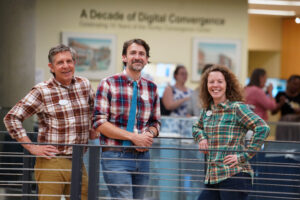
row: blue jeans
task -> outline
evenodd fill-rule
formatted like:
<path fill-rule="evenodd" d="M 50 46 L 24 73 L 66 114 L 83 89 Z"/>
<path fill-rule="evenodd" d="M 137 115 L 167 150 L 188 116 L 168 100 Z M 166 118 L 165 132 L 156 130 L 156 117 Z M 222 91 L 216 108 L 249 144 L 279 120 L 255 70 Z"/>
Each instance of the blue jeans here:
<path fill-rule="evenodd" d="M 232 177 L 225 180 L 217 184 L 209 184 L 205 185 L 205 189 L 200 195 L 197 200 L 247 200 L 248 194 L 248 192 L 242 191 L 234 192 L 236 191 L 225 191 L 221 189 L 242 190 L 248 190 L 248 191 L 252 189 L 252 183 L 250 174 L 241 172 L 237 174 Z M 237 177 L 242 177 L 240 178 L 235 178 Z M 210 189 L 215 189 L 213 190 L 208 190 Z"/>
<path fill-rule="evenodd" d="M 107 185 L 109 191 L 112 198 L 137 199 L 143 199 L 149 180 L 149 159 L 150 157 L 149 152 L 141 152 L 137 153 L 112 151 L 105 151 L 107 152 L 102 152 L 101 161 L 104 179 L 107 184 L 113 184 L 111 185 Z M 105 158 L 108 158 L 112 160 L 106 160 Z M 135 172 L 141 173 L 136 175 Z M 144 159 L 141 161 L 139 160 Z"/>

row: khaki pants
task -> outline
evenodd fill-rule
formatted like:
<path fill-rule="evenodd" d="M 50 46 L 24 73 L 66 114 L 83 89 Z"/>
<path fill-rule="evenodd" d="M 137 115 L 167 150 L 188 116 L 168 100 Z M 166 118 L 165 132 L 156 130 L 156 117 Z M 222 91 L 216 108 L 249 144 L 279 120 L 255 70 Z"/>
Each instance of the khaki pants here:
<path fill-rule="evenodd" d="M 46 195 L 44 196 L 39 196 L 38 200 L 60 200 L 62 197 L 57 197 L 45 196 L 48 194 L 53 195 L 70 195 L 71 183 L 63 183 L 71 181 L 71 171 L 62 171 L 67 169 L 68 170 L 72 169 L 72 160 L 66 158 L 56 157 L 49 160 L 44 158 L 37 158 L 35 166 L 35 178 L 38 183 L 38 188 L 39 194 Z M 88 191 L 87 184 L 88 186 L 87 173 L 84 165 L 82 171 L 83 172 L 82 179 L 82 183 L 81 200 L 87 200 L 87 189 Z M 40 181 L 45 182 L 43 181 L 52 182 L 59 182 L 57 183 L 40 183 Z M 65 198 L 68 200 L 71 198 Z M 37 170 L 39 169 L 44 169 L 42 170 Z M 48 170 L 43 170 L 45 169 L 50 169 Z"/>

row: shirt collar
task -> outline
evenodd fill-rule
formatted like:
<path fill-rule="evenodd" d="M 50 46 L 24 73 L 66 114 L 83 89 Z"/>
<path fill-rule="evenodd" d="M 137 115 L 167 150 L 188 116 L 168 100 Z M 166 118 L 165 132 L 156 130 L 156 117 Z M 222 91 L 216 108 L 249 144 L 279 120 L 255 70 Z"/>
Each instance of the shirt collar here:
<path fill-rule="evenodd" d="M 72 83 L 68 86 L 62 84 L 58 81 L 54 78 L 56 77 L 52 77 L 52 81 L 55 85 L 60 86 L 66 88 L 70 88 L 72 84 L 73 85 L 76 81 L 76 80 L 74 76 L 73 75 L 71 82 Z"/>
<path fill-rule="evenodd" d="M 213 102 L 212 102 L 210 107 L 212 107 L 210 108 L 214 110 L 220 108 L 221 108 L 225 109 L 229 107 L 229 102 L 230 102 L 227 98 L 227 100 L 223 102 L 216 105 L 215 106 Z"/>
<path fill-rule="evenodd" d="M 125 68 L 122 73 L 125 77 L 127 82 L 127 83 L 132 84 L 133 84 L 134 80 L 127 74 Z M 141 75 L 137 81 L 136 80 L 138 87 L 141 83 Z"/>

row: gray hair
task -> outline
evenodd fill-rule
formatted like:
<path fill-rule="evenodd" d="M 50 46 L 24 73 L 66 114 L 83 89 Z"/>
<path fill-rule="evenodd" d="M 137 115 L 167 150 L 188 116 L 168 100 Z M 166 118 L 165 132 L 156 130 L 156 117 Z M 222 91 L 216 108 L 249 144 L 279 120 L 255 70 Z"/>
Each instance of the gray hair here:
<path fill-rule="evenodd" d="M 73 61 L 76 61 L 76 58 L 77 54 L 75 50 L 76 49 L 74 49 L 63 44 L 61 44 L 55 47 L 53 47 L 49 50 L 48 59 L 49 63 L 53 63 L 53 59 L 55 55 L 62 52 L 69 51 L 71 53 Z"/>

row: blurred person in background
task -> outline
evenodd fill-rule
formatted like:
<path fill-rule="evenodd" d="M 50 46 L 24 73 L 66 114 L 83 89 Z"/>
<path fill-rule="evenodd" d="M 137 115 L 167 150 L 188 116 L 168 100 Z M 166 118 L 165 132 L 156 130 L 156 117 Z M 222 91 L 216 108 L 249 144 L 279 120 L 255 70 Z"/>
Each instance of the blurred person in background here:
<path fill-rule="evenodd" d="M 276 96 L 276 100 L 278 104 L 277 108 L 272 111 L 272 114 L 277 114 L 280 110 L 281 116 L 279 121 L 284 122 L 284 121 L 289 122 L 300 122 L 300 76 L 298 75 L 291 75 L 288 80 L 287 83 L 286 91 L 283 92 L 279 92 Z M 300 127 L 296 126 L 290 126 L 278 125 L 276 129 L 276 140 L 296 141 L 300 141 Z"/>
<path fill-rule="evenodd" d="M 269 126 L 243 102 L 243 95 L 242 88 L 235 75 L 231 72 L 229 68 L 219 65 L 215 65 L 211 67 L 202 75 L 200 83 L 200 97 L 203 108 L 200 113 L 199 120 L 193 125 L 193 137 L 199 144 L 200 150 L 207 154 L 207 160 L 208 166 L 206 170 L 205 188 L 197 200 L 247 200 L 248 192 L 252 187 L 251 181 L 253 176 L 253 171 L 250 165 L 249 160 L 255 155 L 255 151 L 259 151 L 265 139 L 268 135 L 270 130 Z M 245 146 L 245 137 L 248 130 L 252 130 L 253 134 L 248 147 Z M 225 191 L 227 190 L 235 190 L 233 191 Z"/>
<path fill-rule="evenodd" d="M 300 116 L 300 76 L 298 75 L 293 75 L 291 76 L 290 76 L 287 82 L 287 86 L 286 91 L 282 92 L 278 92 L 276 96 L 276 102 L 280 104 L 277 108 L 272 111 L 272 114 L 277 114 L 280 110 L 281 116 L 284 116 L 288 114 L 299 114 Z"/>
<path fill-rule="evenodd" d="M 187 103 L 187 112 L 188 116 L 199 116 L 201 108 L 202 108 L 201 105 L 199 94 L 199 92 L 200 88 L 198 86 L 195 90 L 194 89 L 190 98 Z M 214 64 L 205 64 L 205 65 L 202 71 L 202 74 L 204 74 L 206 70 L 210 68 Z"/>
<path fill-rule="evenodd" d="M 187 70 L 186 70 L 185 66 L 181 65 L 178 65 L 175 70 L 174 73 L 174 78 L 176 82 L 174 86 L 168 86 L 166 87 L 162 98 L 162 102 L 160 103 L 163 103 L 166 109 L 171 111 L 170 116 L 178 116 L 176 117 L 183 116 L 187 116 L 188 112 L 187 111 L 187 101 L 189 100 L 193 90 L 186 87 L 185 84 L 187 80 L 188 76 Z"/>
<path fill-rule="evenodd" d="M 89 81 L 86 78 L 74 76 L 76 57 L 76 52 L 72 49 L 64 45 L 59 45 L 50 49 L 48 56 L 49 61 L 48 65 L 53 76 L 47 81 L 35 85 L 30 92 L 13 107 L 7 114 L 4 119 L 6 127 L 11 136 L 19 142 L 26 143 L 21 145 L 33 155 L 37 156 L 35 166 L 35 179 L 37 182 L 39 195 L 43 194 L 45 196 L 39 196 L 39 200 L 60 200 L 61 197 L 46 196 L 48 195 L 69 195 L 71 187 L 70 183 L 71 179 L 72 159 L 67 157 L 72 157 L 72 144 L 87 144 L 89 136 L 91 140 L 97 137 L 91 126 L 94 101 L 94 92 Z M 27 135 L 26 131 L 22 126 L 22 121 L 37 113 L 39 123 L 38 136 L 38 142 L 41 144 L 31 144 L 32 142 Z M 83 164 L 82 173 L 82 184 L 81 199 L 87 200 L 87 172 Z M 47 145 L 42 145 L 42 143 L 51 143 Z"/>
<path fill-rule="evenodd" d="M 265 69 L 258 68 L 253 71 L 253 72 L 250 78 L 250 82 L 249 83 L 245 88 L 245 102 L 253 107 L 255 113 L 259 115 L 260 117 L 266 121 L 268 120 L 268 115 L 267 111 L 276 109 L 276 102 L 272 95 L 273 86 L 270 84 L 267 86 L 266 93 L 263 88 L 265 87 L 267 76 Z"/>

